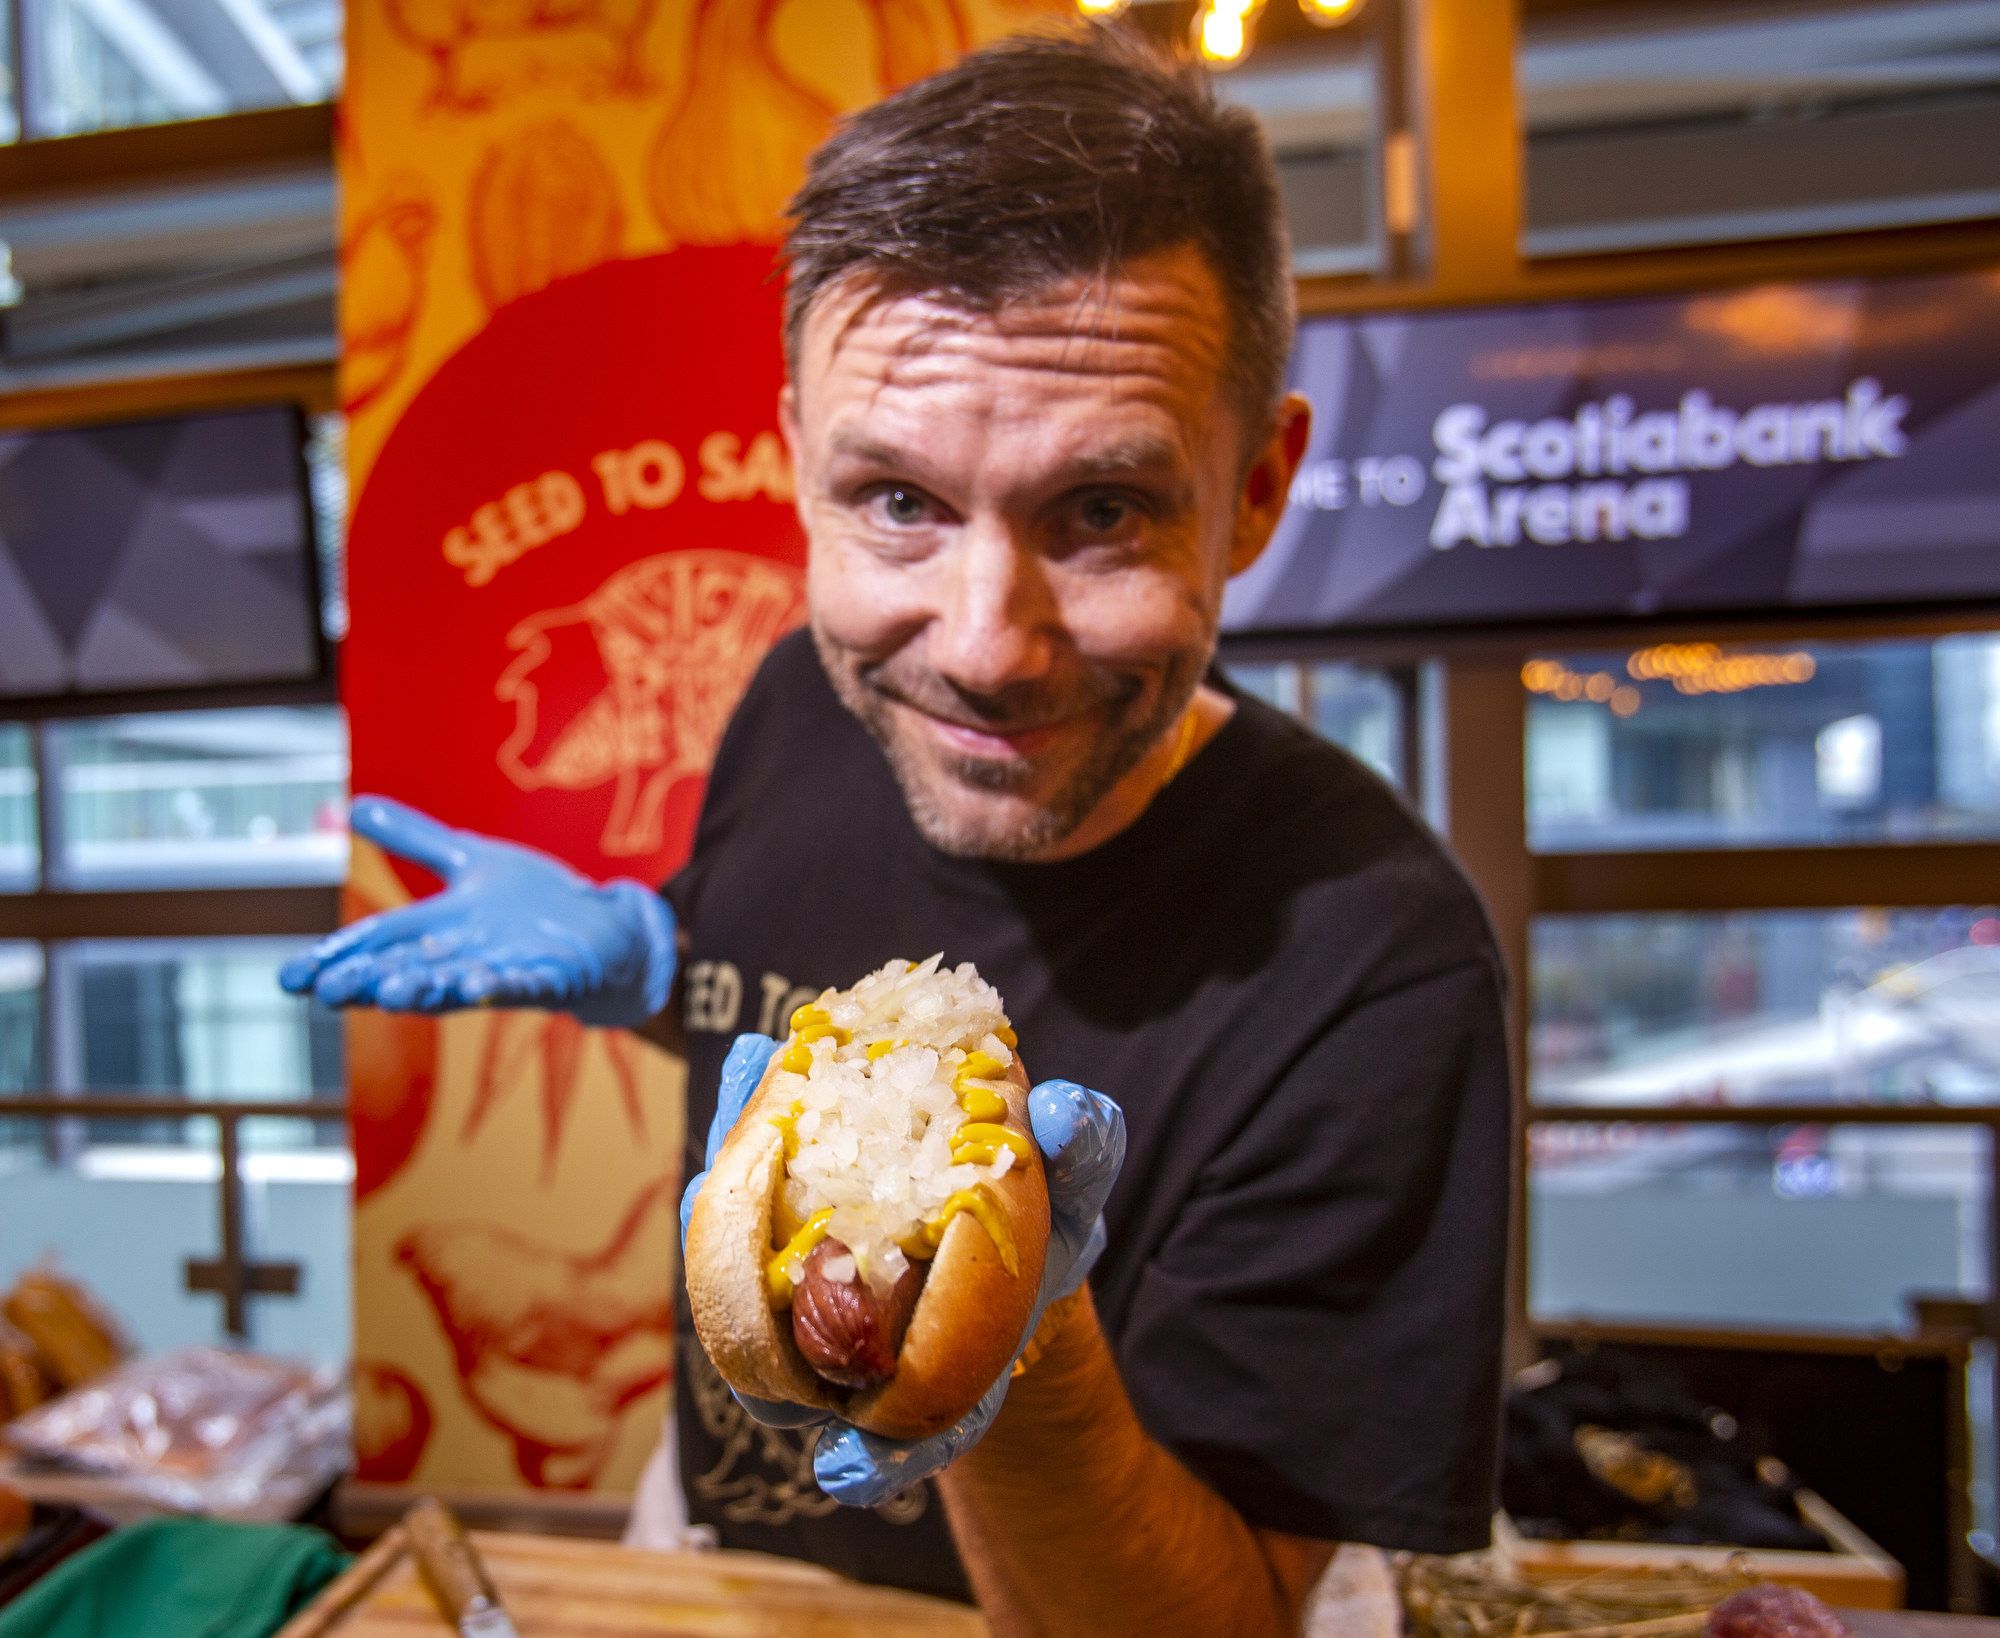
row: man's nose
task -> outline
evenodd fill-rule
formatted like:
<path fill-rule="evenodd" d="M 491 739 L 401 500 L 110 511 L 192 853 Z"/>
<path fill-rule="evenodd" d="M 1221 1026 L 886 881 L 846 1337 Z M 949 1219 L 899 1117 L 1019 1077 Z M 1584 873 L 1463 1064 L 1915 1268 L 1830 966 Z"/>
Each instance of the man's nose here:
<path fill-rule="evenodd" d="M 1036 553 L 1003 525 L 978 525 L 968 529 L 952 551 L 938 611 L 929 634 L 929 660 L 934 671 L 966 692 L 987 693 L 1044 675 L 1048 671 L 1059 621 L 1044 566 Z"/>

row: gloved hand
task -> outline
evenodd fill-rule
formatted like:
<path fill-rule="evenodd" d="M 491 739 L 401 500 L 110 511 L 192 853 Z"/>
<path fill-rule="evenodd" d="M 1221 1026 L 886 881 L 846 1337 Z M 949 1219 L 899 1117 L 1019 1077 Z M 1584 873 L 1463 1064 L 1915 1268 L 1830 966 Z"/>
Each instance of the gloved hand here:
<path fill-rule="evenodd" d="M 1034 1335 L 1047 1305 L 1079 1289 L 1106 1245 L 1102 1209 L 1123 1161 L 1126 1137 L 1123 1113 L 1111 1100 L 1065 1079 L 1040 1082 L 1029 1093 L 1032 1132 L 1045 1157 L 1052 1224 L 1042 1282 L 1015 1356 Z M 825 1424 L 814 1458 L 815 1477 L 825 1493 L 845 1505 L 876 1506 L 952 1463 L 982 1437 L 1000 1410 L 1013 1376 L 1004 1370 L 967 1416 L 939 1434 L 915 1441 L 889 1440 L 848 1424 L 817 1408 L 737 1396 L 749 1414 L 768 1425 L 799 1427 Z M 734 1040 L 722 1069 L 716 1111 L 708 1133 L 704 1166 L 711 1166 L 780 1043 L 769 1037 L 745 1033 Z M 706 1169 L 689 1182 L 680 1207 L 683 1249 L 694 1198 L 707 1175 Z"/>
<path fill-rule="evenodd" d="M 591 1026 L 637 1026 L 664 1009 L 678 960 L 673 914 L 660 894 L 631 879 L 596 884 L 550 856 L 528 848 L 446 826 L 413 808 L 378 796 L 357 797 L 349 820 L 355 832 L 440 876 L 446 888 L 428 899 L 363 919 L 329 936 L 281 968 L 278 981 L 287 992 L 309 993 L 330 1006 L 360 1005 L 432 1013 L 476 1005 L 531 1006 L 567 1011 Z"/>

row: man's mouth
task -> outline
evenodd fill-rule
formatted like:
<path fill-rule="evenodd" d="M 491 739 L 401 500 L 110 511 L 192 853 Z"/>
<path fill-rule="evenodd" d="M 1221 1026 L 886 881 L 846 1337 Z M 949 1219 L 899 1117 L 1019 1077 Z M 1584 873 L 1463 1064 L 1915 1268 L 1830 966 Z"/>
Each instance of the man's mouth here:
<path fill-rule="evenodd" d="M 943 746 L 957 753 L 985 759 L 1023 759 L 1031 757 L 1059 737 L 1072 719 L 1063 719 L 1037 724 L 1002 727 L 978 727 L 917 712 Z"/>

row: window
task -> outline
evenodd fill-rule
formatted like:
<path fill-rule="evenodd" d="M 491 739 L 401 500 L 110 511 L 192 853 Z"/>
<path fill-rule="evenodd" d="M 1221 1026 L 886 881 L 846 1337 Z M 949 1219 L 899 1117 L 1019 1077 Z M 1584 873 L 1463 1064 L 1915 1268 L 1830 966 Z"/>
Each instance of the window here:
<path fill-rule="evenodd" d="M 1230 679 L 1246 692 L 1294 716 L 1351 753 L 1395 785 L 1407 785 L 1404 748 L 1404 700 L 1395 677 L 1381 669 L 1336 662 L 1313 661 L 1249 662 L 1230 662 L 1226 668 Z"/>
<path fill-rule="evenodd" d="M 2000 836 L 2000 636 L 1981 632 L 1928 641 L 1738 644 L 1669 642 L 1620 651 L 1540 656 L 1522 669 L 1530 693 L 1527 767 L 1530 843 L 1538 852 L 1964 839 Z"/>
<path fill-rule="evenodd" d="M 37 786 L 29 731 L 22 725 L 0 724 L 0 891 L 33 887 L 38 869 Z"/>
<path fill-rule="evenodd" d="M 342 10 L 339 0 L 252 0 L 230 5 L 189 4 L 182 0 L 24 0 L 21 15 L 28 59 L 26 135 L 44 138 L 332 99 L 340 83 Z"/>
<path fill-rule="evenodd" d="M 1297 273 L 1303 275 L 1372 272 L 1381 262 L 1381 249 L 1375 224 L 1377 145 L 1375 137 L 1377 82 L 1375 59 L 1363 34 L 1342 30 L 1311 41 L 1262 44 L 1244 65 L 1217 75 L 1220 95 L 1256 113 L 1272 144 Z"/>
<path fill-rule="evenodd" d="M 334 707 L 267 707 L 242 710 L 170 713 L 53 724 L 48 729 L 61 833 L 49 871 L 54 884 L 80 888 L 339 881 L 346 864 L 345 812 L 347 760 L 344 723 Z"/>
<path fill-rule="evenodd" d="M 331 705 L 166 713 L 0 727 L 0 843 L 18 886 L 45 886 L 48 899 L 17 906 L 17 923 L 43 936 L 0 944 L 0 1094 L 55 1094 L 86 1110 L 96 1096 L 285 1101 L 342 1094 L 343 1039 L 336 1015 L 278 990 L 276 969 L 309 941 L 305 936 L 63 939 L 51 936 L 67 916 L 57 902 L 68 891 L 184 890 L 188 927 L 204 920 L 203 898 L 232 898 L 232 890 L 323 883 L 327 926 L 345 859 L 346 742 L 341 714 Z M 148 1349 L 224 1339 L 225 1310 L 211 1286 L 222 1169 L 216 1119 L 162 1111 L 94 1119 L 0 1117 L 0 1284 L 49 1251 L 104 1298 Z M 335 1362 L 348 1354 L 351 1162 L 343 1122 L 277 1115 L 240 1122 L 242 1220 L 246 1255 L 296 1273 L 300 1295 L 249 1304 L 247 1340 L 260 1347 Z M 279 922 L 296 921 L 298 896 L 248 893 L 231 915 L 275 897 Z M 38 768 L 51 821 L 45 860 L 36 835 Z"/>
<path fill-rule="evenodd" d="M 1528 16 L 1520 56 L 1520 89 L 1526 138 L 1523 248 L 1531 257 L 1746 240 L 1971 219 L 1992 214 L 2000 197 L 2000 69 L 1996 69 L 1994 13 L 1984 5 L 1915 6 L 1874 2 L 1783 8 L 1745 4 L 1663 8 L 1549 7 Z"/>
<path fill-rule="evenodd" d="M 211 1099 L 337 1096 L 343 1084 L 341 1034 L 335 1014 L 277 990 L 275 968 L 305 942 L 291 939 L 148 939 L 55 944 L 45 959 L 56 1038 L 47 1074 L 37 1060 L 45 957 L 33 944 L 0 945 L 0 1092 L 54 1088 L 87 1108 L 93 1093 L 177 1093 Z M 219 1164 L 213 1120 L 162 1115 L 158 1120 L 16 1121 L 0 1133 L 0 1285 L 51 1250 L 128 1322 L 147 1349 L 222 1339 L 222 1309 L 213 1295 L 188 1290 L 185 1264 L 214 1257 Z M 301 1284 L 298 1299 L 261 1301 L 250 1306 L 251 1340 L 261 1347 L 335 1362 L 348 1350 L 349 1195 L 353 1170 L 341 1123 L 258 1117 L 241 1125 L 246 1242 L 250 1256 L 296 1264 Z"/>
<path fill-rule="evenodd" d="M 1532 927 L 1530 1077 L 1536 1104 L 1616 1105 L 1801 1103 L 2000 1104 L 2000 909 L 1970 908 L 1540 917 Z"/>
<path fill-rule="evenodd" d="M 174 1094 L 207 1099 L 338 1096 L 343 1088 L 342 1038 L 336 1014 L 278 989 L 276 974 L 282 962 L 305 947 L 303 941 L 250 939 L 88 941 L 56 947 L 57 1023 L 71 1070 L 64 1086 L 88 1090 Z M 299 1147 L 344 1141 L 338 1128 L 316 1134 L 310 1121 L 256 1120 L 243 1125 L 244 1147 Z M 90 1142 L 183 1142 L 185 1121 L 91 1122 Z"/>
<path fill-rule="evenodd" d="M 1530 1138 L 1530 1308 L 1534 1320 L 1737 1326 L 1755 1330 L 1903 1332 L 1910 1328 L 1915 1297 L 1984 1295 L 1987 1271 L 1986 1226 L 1990 1147 L 1988 1131 L 1967 1127 L 1800 1125 L 1761 1127 L 1542 1122 Z"/>

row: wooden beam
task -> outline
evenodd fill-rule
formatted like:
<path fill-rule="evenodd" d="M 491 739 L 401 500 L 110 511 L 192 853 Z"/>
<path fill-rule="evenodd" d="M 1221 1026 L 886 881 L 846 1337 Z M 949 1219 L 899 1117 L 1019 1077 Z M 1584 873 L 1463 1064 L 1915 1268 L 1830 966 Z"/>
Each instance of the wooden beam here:
<path fill-rule="evenodd" d="M 0 940 L 52 940 L 162 937 L 316 936 L 336 929 L 340 919 L 340 890 L 333 886 L 314 887 L 257 887 L 119 892 L 99 891 L 50 891 L 0 896 Z"/>
<path fill-rule="evenodd" d="M 15 204 L 38 196 L 197 180 L 206 173 L 333 166 L 334 114 L 330 103 L 255 111 L 0 146 L 0 196 Z"/>
<path fill-rule="evenodd" d="M 1968 1105 L 1799 1102 L 1758 1104 L 1619 1104 L 1537 1102 L 1528 1107 L 1528 1119 L 1535 1124 L 1632 1125 L 1718 1125 L 1754 1127 L 1800 1125 L 1922 1126 L 1993 1128 L 2000 1125 L 2000 1106 Z"/>
<path fill-rule="evenodd" d="M 1440 708 L 1430 732 L 1442 731 L 1441 792 L 1424 791 L 1426 810 L 1442 820 L 1451 848 L 1484 899 L 1509 977 L 1507 1004 L 1510 1067 L 1518 1131 L 1527 1081 L 1529 1001 L 1529 929 L 1535 907 L 1526 832 L 1525 754 L 1526 694 L 1520 683 L 1518 662 L 1509 656 L 1495 660 L 1457 659 L 1442 663 Z M 1533 1355 L 1527 1330 L 1525 1165 L 1522 1145 L 1517 1142 L 1513 1182 L 1508 1283 L 1508 1363 L 1511 1370 L 1529 1362 Z"/>
<path fill-rule="evenodd" d="M 315 413 L 327 413 L 337 407 L 334 360 L 217 372 L 173 374 L 17 390 L 0 395 L 0 429 L 32 429 L 135 419 L 197 411 L 253 407 L 276 403 L 296 403 Z"/>
<path fill-rule="evenodd" d="M 1473 258 L 1460 265 L 1453 280 L 1382 280 L 1353 276 L 1308 277 L 1298 280 L 1298 307 L 1303 316 L 1488 304 L 1509 304 L 1684 292 L 1790 280 L 1889 276 L 1974 270 L 2000 265 L 2000 222 L 1980 221 L 1730 244 L 1664 248 L 1530 261 Z"/>
<path fill-rule="evenodd" d="M 1578 914 L 1741 911 L 1875 907 L 1980 905 L 2000 902 L 2000 843 L 1970 842 L 1553 854 L 1534 859 L 1535 905 L 1539 913 Z"/>
<path fill-rule="evenodd" d="M 1482 290 L 1510 285 L 1519 279 L 1522 211 L 1522 137 L 1517 90 L 1520 30 L 1519 0 L 1397 0 L 1404 6 L 1410 50 L 1406 63 L 1418 144 L 1422 224 L 1420 261 L 1429 271 L 1425 287 L 1435 300 L 1474 300 Z"/>

